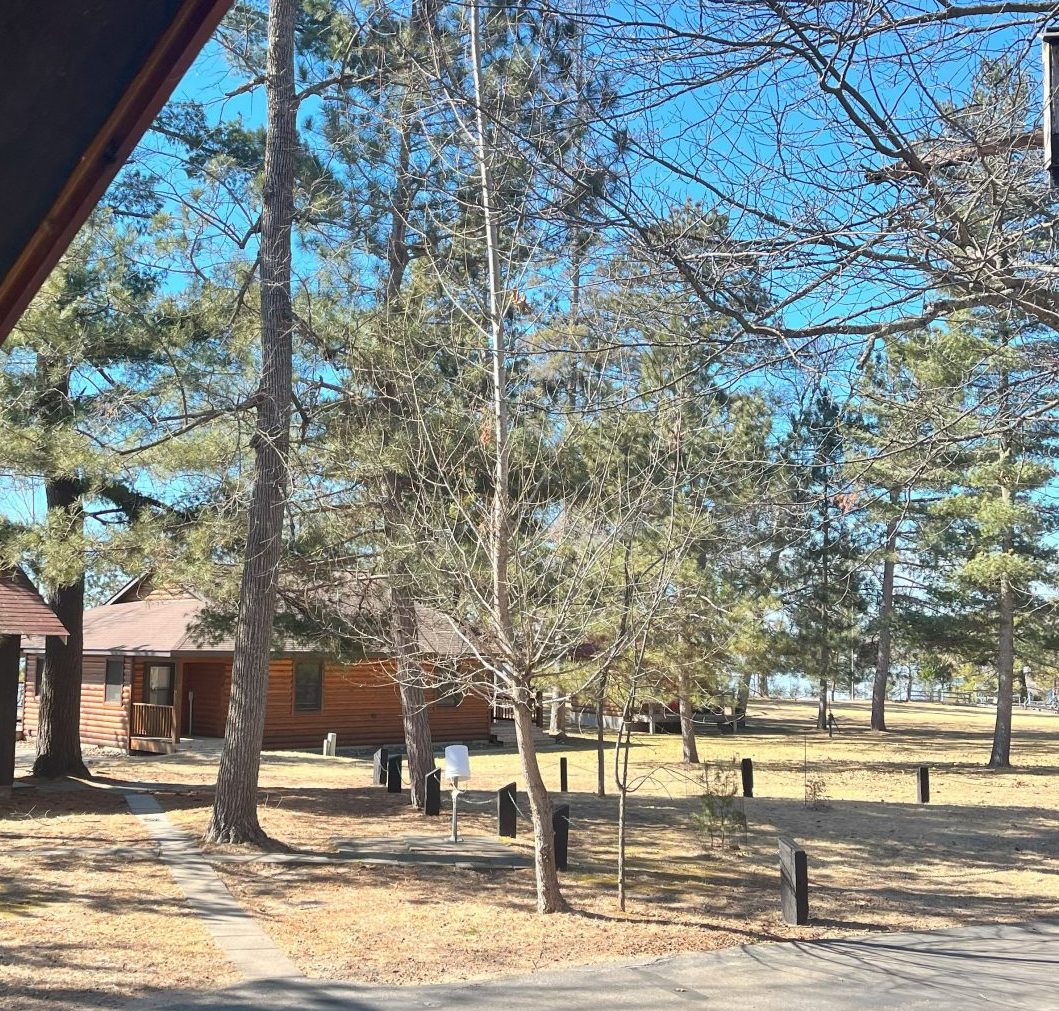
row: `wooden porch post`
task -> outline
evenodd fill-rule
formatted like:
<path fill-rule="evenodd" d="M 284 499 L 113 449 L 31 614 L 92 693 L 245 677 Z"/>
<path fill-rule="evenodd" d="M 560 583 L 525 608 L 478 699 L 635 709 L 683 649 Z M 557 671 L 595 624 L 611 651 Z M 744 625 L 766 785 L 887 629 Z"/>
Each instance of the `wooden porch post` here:
<path fill-rule="evenodd" d="M 183 660 L 174 660 L 174 680 L 173 703 L 174 708 L 173 719 L 173 743 L 177 744 L 183 735 L 184 728 L 182 720 L 184 691 L 183 692 L 184 670 Z"/>
<path fill-rule="evenodd" d="M 20 642 L 20 635 L 0 635 L 0 789 L 9 789 L 13 786 L 15 757 L 15 736 L 17 713 L 17 698 L 19 674 Z"/>

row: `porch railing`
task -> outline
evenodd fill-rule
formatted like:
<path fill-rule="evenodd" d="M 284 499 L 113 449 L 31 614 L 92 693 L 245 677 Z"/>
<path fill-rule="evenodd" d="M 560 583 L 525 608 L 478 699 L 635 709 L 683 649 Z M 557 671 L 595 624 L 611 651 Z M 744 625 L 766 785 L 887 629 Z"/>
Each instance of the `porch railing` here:
<path fill-rule="evenodd" d="M 175 711 L 173 706 L 138 703 L 132 703 L 130 715 L 130 736 L 136 738 L 168 739 L 176 743 L 176 732 Z"/>
<path fill-rule="evenodd" d="M 512 699 L 503 693 L 498 692 L 495 697 L 491 706 L 491 718 L 492 722 L 507 720 L 514 720 L 515 708 Z M 543 692 L 539 691 L 535 694 L 533 720 L 534 724 L 539 727 L 543 727 Z"/>

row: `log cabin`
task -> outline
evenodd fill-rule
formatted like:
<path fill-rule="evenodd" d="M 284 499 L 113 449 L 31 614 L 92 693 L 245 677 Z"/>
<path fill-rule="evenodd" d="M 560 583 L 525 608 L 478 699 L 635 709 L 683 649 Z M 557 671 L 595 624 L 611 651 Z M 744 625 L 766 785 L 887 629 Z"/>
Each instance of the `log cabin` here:
<path fill-rule="evenodd" d="M 170 753 L 179 749 L 181 739 L 223 736 L 227 717 L 234 650 L 232 639 L 205 640 L 196 625 L 206 602 L 191 591 L 174 592 L 155 586 L 148 575 L 130 583 L 103 605 L 85 610 L 80 734 L 84 744 L 122 748 L 132 752 Z M 270 664 L 263 748 L 270 749 L 319 747 L 328 732 L 337 733 L 338 747 L 398 745 L 403 741 L 402 715 L 393 657 L 367 652 L 359 662 L 340 663 L 317 651 L 295 647 L 274 653 Z M 463 664 L 464 645 L 439 616 L 425 608 L 417 616 L 420 655 L 435 674 L 426 695 L 432 734 L 436 742 L 485 742 L 490 736 L 490 707 L 485 698 L 443 680 L 442 670 Z M 44 639 L 27 639 L 22 645 L 27 667 L 23 725 L 29 737 L 35 735 Z"/>

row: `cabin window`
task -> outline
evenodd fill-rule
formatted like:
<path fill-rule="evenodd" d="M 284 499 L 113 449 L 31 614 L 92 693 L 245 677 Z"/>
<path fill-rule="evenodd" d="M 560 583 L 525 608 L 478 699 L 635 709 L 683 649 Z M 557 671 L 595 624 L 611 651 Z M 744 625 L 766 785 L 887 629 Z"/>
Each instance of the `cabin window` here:
<path fill-rule="evenodd" d="M 112 658 L 106 660 L 105 679 L 105 703 L 120 704 L 122 700 L 122 696 L 124 680 L 124 663 L 122 658 Z"/>
<path fill-rule="evenodd" d="M 39 697 L 41 689 L 41 675 L 43 664 L 39 658 L 31 657 L 27 659 L 26 677 L 29 678 L 32 671 L 33 685 L 33 692 L 35 697 Z"/>
<path fill-rule="evenodd" d="M 321 711 L 322 706 L 322 690 L 323 668 L 322 663 L 317 660 L 304 660 L 295 662 L 294 671 L 294 711 L 299 712 Z"/>
<path fill-rule="evenodd" d="M 439 683 L 436 688 L 436 705 L 442 707 L 456 707 L 463 701 L 464 695 L 455 682 L 450 681 Z"/>

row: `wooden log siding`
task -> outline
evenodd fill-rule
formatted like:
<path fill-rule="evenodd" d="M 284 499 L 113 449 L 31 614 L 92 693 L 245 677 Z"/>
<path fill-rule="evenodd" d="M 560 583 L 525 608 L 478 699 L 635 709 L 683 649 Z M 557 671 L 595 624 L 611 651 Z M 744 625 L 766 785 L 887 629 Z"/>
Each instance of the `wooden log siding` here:
<path fill-rule="evenodd" d="M 295 712 L 294 707 L 294 658 L 274 660 L 270 667 L 264 746 L 271 749 L 317 746 L 327 732 L 336 732 L 339 746 L 367 746 L 403 742 L 403 727 L 398 689 L 392 679 L 393 661 L 369 661 L 347 666 L 329 662 L 324 664 L 321 708 L 320 712 Z M 489 706 L 483 698 L 468 694 L 459 706 L 429 706 L 429 720 L 433 738 L 438 741 L 486 740 L 490 731 Z"/>
<path fill-rule="evenodd" d="M 80 720 L 80 737 L 84 744 L 126 748 L 128 744 L 128 707 L 131 695 L 131 663 L 129 658 L 124 658 L 124 678 L 121 702 L 108 703 L 105 699 L 105 676 L 107 656 L 85 655 L 82 662 L 82 690 Z M 42 655 L 28 657 L 24 723 L 28 737 L 35 737 L 37 730 L 39 695 L 36 686 L 43 660 Z"/>
<path fill-rule="evenodd" d="M 347 666 L 329 662 L 324 663 L 321 710 L 317 712 L 294 712 L 293 674 L 295 658 L 273 659 L 270 669 L 264 748 L 317 747 L 327 732 L 336 732 L 340 747 L 400 744 L 403 738 L 399 693 L 388 671 L 393 669 L 393 661 L 369 661 Z M 167 658 L 124 658 L 125 678 L 121 705 L 104 703 L 106 656 L 84 656 L 81 734 L 83 742 L 127 748 L 129 703 L 145 703 L 145 672 L 150 663 L 171 663 Z M 231 657 L 212 659 L 186 659 L 177 664 L 174 697 L 180 734 L 188 737 L 185 708 L 187 690 L 194 691 L 194 736 L 223 736 L 231 683 Z M 487 700 L 469 693 L 458 707 L 430 705 L 429 717 L 432 734 L 436 742 L 486 740 L 490 732 L 490 712 Z M 32 675 L 26 686 L 25 726 L 31 735 L 36 731 L 37 703 L 33 685 L 41 658 L 32 658 Z"/>

